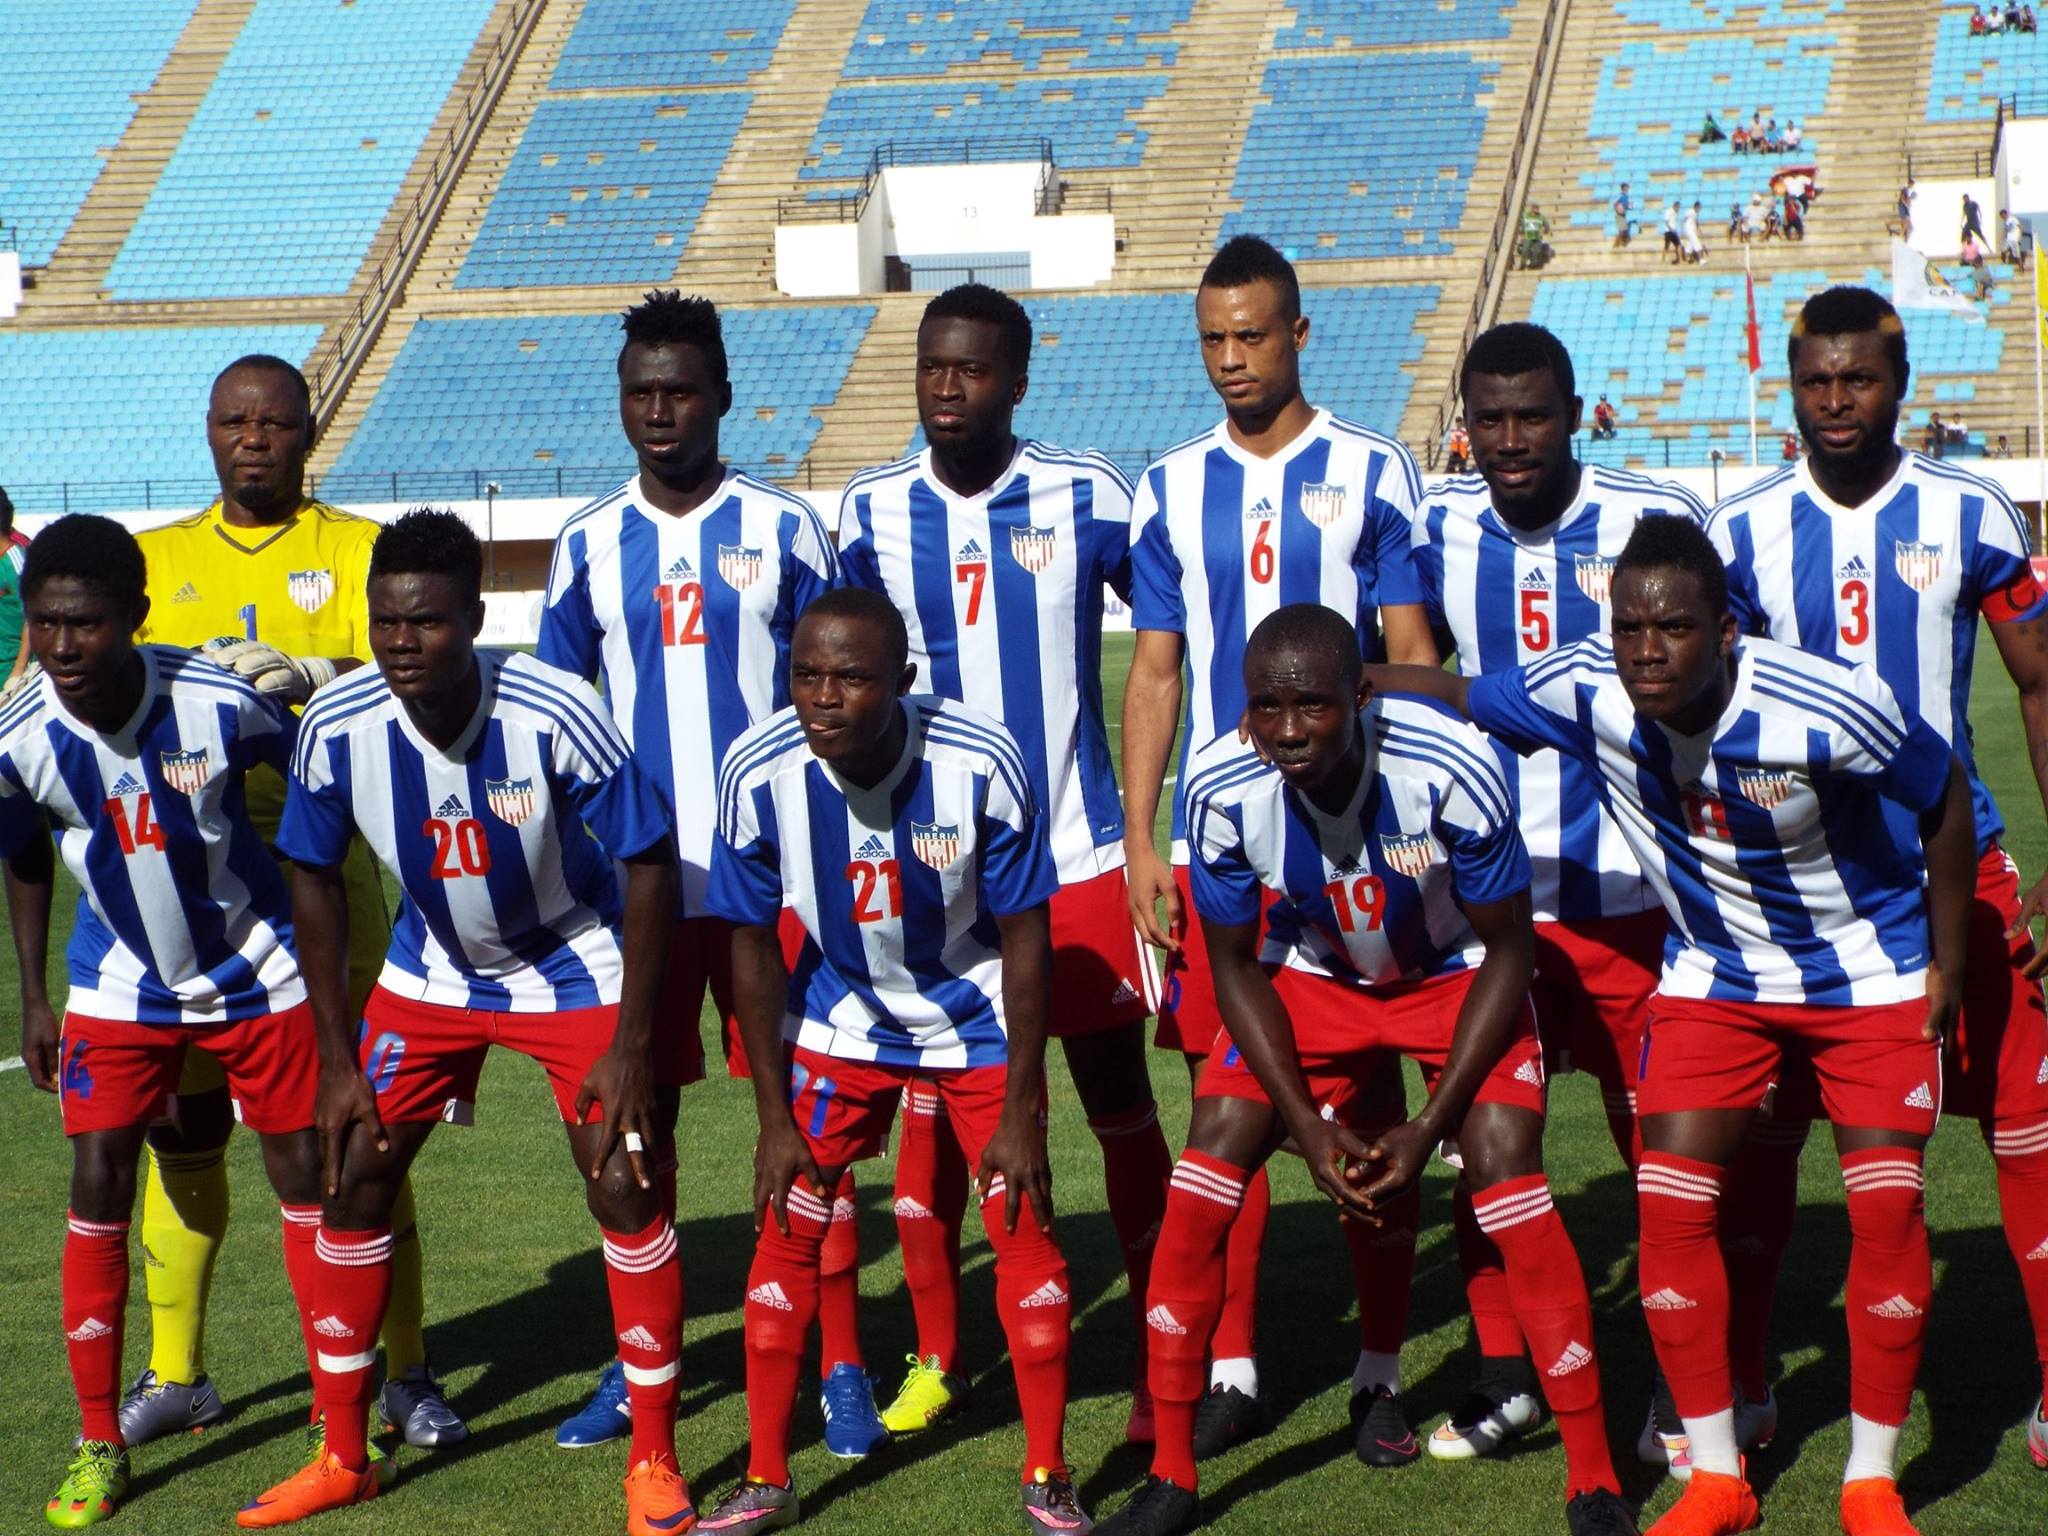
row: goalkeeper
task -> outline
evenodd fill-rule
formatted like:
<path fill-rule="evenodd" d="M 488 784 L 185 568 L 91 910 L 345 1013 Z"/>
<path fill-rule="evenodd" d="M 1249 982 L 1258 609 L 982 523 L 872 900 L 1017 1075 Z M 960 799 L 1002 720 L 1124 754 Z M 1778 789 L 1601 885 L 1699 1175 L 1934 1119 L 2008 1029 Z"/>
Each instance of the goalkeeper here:
<path fill-rule="evenodd" d="M 314 690 L 369 658 L 365 579 L 377 523 L 306 498 L 303 484 L 313 433 L 308 386 L 297 368 L 277 357 L 252 354 L 229 364 L 212 385 L 205 425 L 221 495 L 206 511 L 139 535 L 148 565 L 151 607 L 141 639 L 198 648 L 266 693 L 301 707 Z M 204 1368 L 203 1337 L 208 1288 L 230 1207 L 223 1157 L 233 1121 L 222 1071 L 210 1053 L 189 1050 L 171 1118 L 149 1131 L 141 1230 L 152 1331 L 151 1361 L 120 1405 L 121 1428 L 128 1445 L 216 1422 L 225 1410 Z M 395 1285 L 382 1336 L 386 1353 L 385 1420 L 417 1446 L 447 1445 L 468 1435 L 426 1368 L 419 1247 L 409 1183 L 394 1210 Z M 383 964 L 391 931 L 375 863 L 359 841 L 346 858 L 352 1003 L 359 1011 Z M 266 839 L 274 838 L 284 801 L 284 781 L 265 768 L 247 778 L 248 812 Z"/>

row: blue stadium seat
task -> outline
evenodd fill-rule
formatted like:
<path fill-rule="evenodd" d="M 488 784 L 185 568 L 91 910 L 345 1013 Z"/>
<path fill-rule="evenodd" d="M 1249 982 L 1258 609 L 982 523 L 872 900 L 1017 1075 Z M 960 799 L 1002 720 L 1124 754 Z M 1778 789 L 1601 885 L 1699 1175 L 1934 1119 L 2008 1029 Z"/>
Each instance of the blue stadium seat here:
<path fill-rule="evenodd" d="M 1848 0 L 1617 0 L 1616 9 L 1624 20 L 1676 32 L 1710 31 L 1725 28 L 1739 16 L 1745 30 L 1773 29 L 1810 24 L 1844 12 Z"/>
<path fill-rule="evenodd" d="M 949 0 L 937 6 L 929 0 L 870 0 L 843 69 L 844 80 L 939 74 L 959 65 L 982 66 L 990 55 L 1006 55 L 1027 72 L 1036 71 L 1050 54 L 1074 70 L 1122 70 L 1171 67 L 1178 51 L 1163 35 L 1187 20 L 1193 0 L 1158 0 L 1141 8 L 1116 8 L 1085 0 Z"/>
<path fill-rule="evenodd" d="M 1165 74 L 1142 75 L 1035 78 L 1008 83 L 843 86 L 833 92 L 813 139 L 801 175 L 807 179 L 843 179 L 864 176 L 871 154 L 879 145 L 924 146 L 1004 139 L 1041 138 L 1050 139 L 1055 157 L 1061 166 L 1124 167 L 1140 163 L 1147 134 L 1128 119 L 1167 87 Z"/>
<path fill-rule="evenodd" d="M 2048 75 L 2048 54 L 2040 34 L 2004 33 L 1973 38 L 1969 35 L 1970 0 L 1949 0 L 1938 21 L 1924 117 L 1931 122 L 1988 121 L 1995 116 L 1998 98 L 2026 85 L 2037 88 Z"/>
<path fill-rule="evenodd" d="M 723 0 L 586 0 L 549 85 L 554 90 L 739 84 L 770 62 L 795 0 L 752 0 L 740 9 Z"/>
<path fill-rule="evenodd" d="M 1276 35 L 1273 47 L 1279 51 L 1303 51 L 1345 46 L 1378 47 L 1420 43 L 1476 41 L 1504 38 L 1511 32 L 1507 12 L 1514 0 L 1433 0 L 1366 7 L 1353 0 L 1293 0 L 1294 22 Z"/>

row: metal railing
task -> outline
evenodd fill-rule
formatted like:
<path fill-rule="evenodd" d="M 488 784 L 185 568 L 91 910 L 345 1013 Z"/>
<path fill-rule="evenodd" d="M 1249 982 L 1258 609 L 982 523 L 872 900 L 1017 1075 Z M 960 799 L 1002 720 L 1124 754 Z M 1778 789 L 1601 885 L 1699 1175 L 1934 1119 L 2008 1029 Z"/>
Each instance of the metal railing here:
<path fill-rule="evenodd" d="M 853 191 L 777 198 L 777 223 L 858 222 L 883 169 L 913 166 L 1040 162 L 1041 170 L 1038 191 L 1039 213 L 1044 213 L 1049 188 L 1058 188 L 1052 140 L 1042 136 L 923 138 L 906 142 L 888 141 L 872 150 L 862 171 L 859 187 Z"/>

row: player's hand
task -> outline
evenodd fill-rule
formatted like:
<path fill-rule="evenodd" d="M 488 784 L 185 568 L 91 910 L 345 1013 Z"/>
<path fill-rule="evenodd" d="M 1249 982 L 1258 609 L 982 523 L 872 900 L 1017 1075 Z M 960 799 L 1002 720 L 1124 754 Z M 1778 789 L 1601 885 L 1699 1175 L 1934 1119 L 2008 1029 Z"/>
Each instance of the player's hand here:
<path fill-rule="evenodd" d="M 1367 1177 L 1359 1193 L 1368 1208 L 1376 1208 L 1403 1193 L 1421 1174 L 1440 1139 L 1440 1133 L 1429 1130 L 1419 1121 L 1410 1120 L 1379 1134 L 1365 1152 L 1361 1167 L 1353 1172 Z"/>
<path fill-rule="evenodd" d="M 582 1124 L 594 1102 L 604 1111 L 601 1131 L 590 1171 L 591 1180 L 599 1180 L 615 1148 L 623 1138 L 635 1184 L 643 1190 L 654 1187 L 646 1166 L 645 1149 L 657 1140 L 653 1124 L 654 1094 L 650 1061 L 646 1052 L 620 1052 L 615 1045 L 595 1062 L 579 1088 L 574 1107 L 577 1124 Z"/>
<path fill-rule="evenodd" d="M 977 1203 L 984 1199 L 998 1177 L 1004 1182 L 1003 1222 L 1006 1233 L 1014 1233 L 1022 1201 L 1028 1200 L 1041 1232 L 1050 1232 L 1053 1214 L 1051 1181 L 1045 1129 L 1038 1114 L 1005 1110 L 994 1135 L 986 1143 L 975 1177 Z"/>
<path fill-rule="evenodd" d="M 1378 1226 L 1380 1220 L 1361 1191 L 1358 1167 L 1366 1161 L 1370 1150 L 1367 1144 L 1348 1128 L 1318 1116 L 1293 1128 L 1290 1135 L 1308 1167 L 1317 1187 L 1337 1205 L 1341 1215 Z"/>
<path fill-rule="evenodd" d="M 793 1185 L 801 1177 L 819 1201 L 832 1199 L 805 1139 L 786 1115 L 762 1126 L 756 1147 L 753 1222 L 757 1234 L 764 1229 L 764 1209 L 772 1216 L 778 1229 L 785 1237 L 790 1234 L 786 1200 Z"/>
<path fill-rule="evenodd" d="M 2004 935 L 2009 942 L 2030 937 L 2032 924 L 2038 918 L 2048 917 L 2048 873 L 2023 895 L 2016 918 Z M 2021 974 L 2029 980 L 2038 980 L 2048 973 L 2048 949 L 2036 948 L 2024 966 Z"/>
<path fill-rule="evenodd" d="M 338 675 L 334 662 L 322 657 L 291 657 L 262 642 L 228 636 L 209 641 L 200 649 L 207 659 L 249 681 L 261 693 L 292 705 L 303 705 L 317 689 Z"/>
<path fill-rule="evenodd" d="M 389 1154 L 390 1142 L 377 1110 L 375 1094 L 365 1076 L 354 1062 L 343 1065 L 320 1067 L 314 1121 L 321 1148 L 322 1189 L 329 1198 L 339 1195 L 345 1153 L 355 1126 L 360 1125 L 369 1131 L 379 1153 Z"/>
<path fill-rule="evenodd" d="M 1131 920 L 1145 940 L 1178 956 L 1182 949 L 1181 936 L 1186 928 L 1181 901 L 1169 864 L 1150 848 L 1127 851 L 1127 897 Z M 1161 922 L 1159 912 L 1163 903 L 1166 921 Z"/>
<path fill-rule="evenodd" d="M 37 1089 L 53 1093 L 58 1092 L 61 1054 L 59 1021 L 46 1000 L 24 1006 L 21 1027 L 21 1053 L 24 1066 L 30 1080 Z"/>
<path fill-rule="evenodd" d="M 1930 965 L 1926 972 L 1927 1017 L 1923 1026 L 1923 1039 L 1941 1044 L 1951 1036 L 1961 1005 L 1960 994 L 1955 985 L 1937 966 Z"/>

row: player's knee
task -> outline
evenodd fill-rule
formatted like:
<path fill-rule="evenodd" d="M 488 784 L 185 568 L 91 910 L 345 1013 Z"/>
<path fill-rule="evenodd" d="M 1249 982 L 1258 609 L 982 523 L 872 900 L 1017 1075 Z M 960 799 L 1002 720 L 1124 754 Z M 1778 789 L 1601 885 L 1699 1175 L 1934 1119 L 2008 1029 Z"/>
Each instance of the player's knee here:
<path fill-rule="evenodd" d="M 308 1131 L 265 1135 L 262 1142 L 267 1175 L 275 1193 L 287 1204 L 305 1205 L 318 1203 L 321 1194 L 319 1145 L 315 1133 Z"/>
<path fill-rule="evenodd" d="M 147 1134 L 149 1146 L 162 1153 L 190 1153 L 206 1151 L 225 1146 L 229 1139 L 235 1122 L 229 1092 L 225 1084 L 191 1093 L 179 1093 L 171 1097 L 169 1118 L 152 1125 Z"/>
<path fill-rule="evenodd" d="M 660 1206 L 657 1191 L 640 1187 L 634 1177 L 630 1166 L 623 1157 L 613 1157 L 596 1178 L 586 1179 L 586 1203 L 589 1211 L 603 1228 L 613 1231 L 638 1231 L 652 1221 Z"/>
<path fill-rule="evenodd" d="M 70 1197 L 71 1211 L 83 1220 L 99 1222 L 128 1221 L 134 1205 L 136 1173 L 135 1145 L 115 1135 L 90 1133 L 72 1137 L 74 1161 Z"/>
<path fill-rule="evenodd" d="M 1276 1116 L 1270 1106 L 1253 1099 L 1230 1096 L 1196 1098 L 1191 1118 L 1187 1148 L 1247 1170 L 1258 1167 L 1276 1144 Z"/>
<path fill-rule="evenodd" d="M 1489 1104 L 1473 1106 L 1459 1130 L 1458 1141 L 1470 1187 L 1476 1194 L 1504 1180 L 1542 1173 L 1542 1117 L 1529 1110 L 1504 1105 Z"/>

